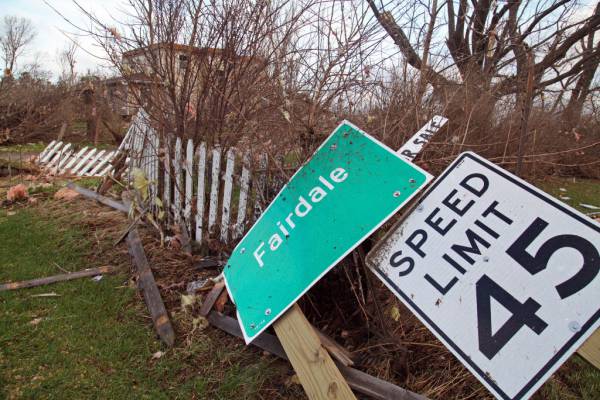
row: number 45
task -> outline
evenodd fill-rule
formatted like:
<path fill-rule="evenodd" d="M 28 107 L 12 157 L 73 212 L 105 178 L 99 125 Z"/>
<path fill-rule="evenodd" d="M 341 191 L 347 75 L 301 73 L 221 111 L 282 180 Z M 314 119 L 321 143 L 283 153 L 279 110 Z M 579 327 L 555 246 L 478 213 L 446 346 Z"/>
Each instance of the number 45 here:
<path fill-rule="evenodd" d="M 478 322 L 479 349 L 490 360 L 502 349 L 523 326 L 527 326 L 538 335 L 542 333 L 548 324 L 535 314 L 541 305 L 529 297 L 524 303 L 520 302 L 486 275 L 483 275 L 476 284 L 476 294 Z M 583 262 L 579 270 L 572 277 L 554 287 L 561 299 L 565 299 L 586 287 L 597 275 L 600 270 L 600 256 L 598 250 L 592 243 L 582 237 L 570 234 L 554 236 L 542 244 L 535 255 L 528 253 L 526 249 L 541 233 L 548 226 L 547 222 L 538 217 L 516 240 L 507 250 L 507 254 L 532 275 L 534 275 L 547 268 L 547 264 L 554 253 L 563 248 L 571 248 L 576 250 L 583 256 Z M 491 301 L 492 297 L 511 313 L 510 318 L 493 335 L 491 324 Z"/>

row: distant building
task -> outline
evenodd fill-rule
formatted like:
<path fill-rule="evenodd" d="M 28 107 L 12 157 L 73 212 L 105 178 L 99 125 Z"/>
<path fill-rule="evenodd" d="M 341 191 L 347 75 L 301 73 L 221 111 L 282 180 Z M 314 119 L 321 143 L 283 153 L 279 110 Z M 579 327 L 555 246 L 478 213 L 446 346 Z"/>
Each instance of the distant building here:
<path fill-rule="evenodd" d="M 122 68 L 123 76 L 105 80 L 107 98 L 114 112 L 118 113 L 125 118 L 133 115 L 139 107 L 144 105 L 146 96 L 150 95 L 152 89 L 165 84 L 158 80 L 153 72 L 159 70 L 172 72 L 177 89 L 180 89 L 185 79 L 186 70 L 191 67 L 199 71 L 203 69 L 224 73 L 225 69 L 224 50 L 215 48 L 201 48 L 179 44 L 161 43 L 147 47 L 135 49 L 122 54 Z M 200 86 L 201 79 L 196 79 L 196 85 Z M 242 59 L 242 55 L 235 58 Z"/>

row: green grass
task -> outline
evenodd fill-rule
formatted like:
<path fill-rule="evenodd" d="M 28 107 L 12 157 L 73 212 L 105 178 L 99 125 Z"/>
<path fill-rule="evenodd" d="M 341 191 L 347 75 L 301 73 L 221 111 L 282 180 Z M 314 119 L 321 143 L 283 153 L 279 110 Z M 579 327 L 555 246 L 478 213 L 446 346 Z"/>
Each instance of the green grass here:
<path fill-rule="evenodd" d="M 167 350 L 156 340 L 143 304 L 127 284 L 125 275 L 105 276 L 99 283 L 87 278 L 35 288 L 0 293 L 0 398 L 52 399 L 73 398 L 131 399 L 205 398 L 209 399 L 256 398 L 258 392 L 276 372 L 272 359 L 262 359 L 239 343 L 233 346 L 220 342 L 206 332 L 198 332 L 187 345 Z M 59 268 L 73 271 L 97 265 L 88 259 L 92 234 L 76 227 L 75 223 L 65 227 L 39 209 L 19 209 L 13 216 L 0 209 L 0 282 L 29 279 L 63 273 Z M 61 297 L 32 297 L 33 294 L 56 292 Z M 160 350 L 167 352 L 160 359 L 152 359 L 152 354 Z M 179 313 L 175 318 L 187 318 Z"/>
<path fill-rule="evenodd" d="M 563 202 L 585 213 L 588 213 L 600 210 L 593 210 L 581 207 L 581 203 L 600 207 L 600 181 L 596 180 L 573 178 L 557 178 L 553 177 L 545 180 L 536 182 L 536 186 Z"/>
<path fill-rule="evenodd" d="M 18 145 L 4 146 L 0 146 L 0 153 L 3 152 L 20 153 L 18 152 L 29 153 L 36 153 L 40 152 L 46 148 L 47 143 L 39 142 L 34 143 L 29 143 Z"/>

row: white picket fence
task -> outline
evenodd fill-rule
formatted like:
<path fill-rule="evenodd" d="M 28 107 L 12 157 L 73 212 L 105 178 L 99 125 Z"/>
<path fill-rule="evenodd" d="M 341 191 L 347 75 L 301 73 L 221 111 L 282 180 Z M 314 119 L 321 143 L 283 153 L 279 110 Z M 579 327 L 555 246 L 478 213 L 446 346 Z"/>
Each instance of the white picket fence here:
<path fill-rule="evenodd" d="M 132 145 L 131 141 L 137 132 L 147 126 L 147 115 L 142 111 L 132 120 L 132 123 L 118 149 L 114 150 L 100 150 L 93 147 L 83 147 L 79 151 L 75 151 L 74 146 L 70 143 L 65 143 L 61 141 L 53 141 L 36 157 L 36 162 L 45 172 L 55 175 L 84 176 L 93 177 L 102 177 L 113 171 L 112 161 L 122 152 L 129 149 Z"/>
<path fill-rule="evenodd" d="M 156 131 L 148 124 L 135 131 L 130 150 L 130 166 L 142 169 L 149 181 L 150 205 L 157 215 L 160 211 L 155 198 L 160 198 L 166 216 L 165 224 L 184 226 L 192 238 L 197 241 L 217 239 L 224 244 L 240 238 L 247 228 L 260 214 L 269 194 L 275 190 L 274 185 L 282 185 L 286 180 L 273 177 L 271 186 L 267 185 L 269 174 L 266 155 L 259 156 L 253 172 L 251 160 L 248 155 L 233 148 L 226 149 L 216 146 L 211 148 L 205 143 L 196 144 L 191 140 L 183 141 L 178 137 L 172 144 L 167 138 L 162 144 Z M 267 192 L 270 187 L 273 191 Z"/>

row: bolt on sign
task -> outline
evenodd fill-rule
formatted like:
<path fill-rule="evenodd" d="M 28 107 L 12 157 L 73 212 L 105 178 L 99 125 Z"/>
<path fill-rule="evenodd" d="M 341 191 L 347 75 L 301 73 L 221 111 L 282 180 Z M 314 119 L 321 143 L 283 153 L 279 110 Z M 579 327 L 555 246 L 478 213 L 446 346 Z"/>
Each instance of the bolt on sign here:
<path fill-rule="evenodd" d="M 368 255 L 367 262 L 376 274 L 495 396 L 502 399 L 526 399 L 600 326 L 600 255 L 600 225 L 513 175 L 473 153 L 462 153 L 433 184 L 407 218 L 399 222 Z"/>
<path fill-rule="evenodd" d="M 348 122 L 342 122 L 316 151 L 308 162 L 297 171 L 234 250 L 224 269 L 225 284 L 237 309 L 238 317 L 246 343 L 250 343 L 292 305 L 331 268 L 412 198 L 432 178 L 429 174 L 402 158 L 389 148 Z"/>

